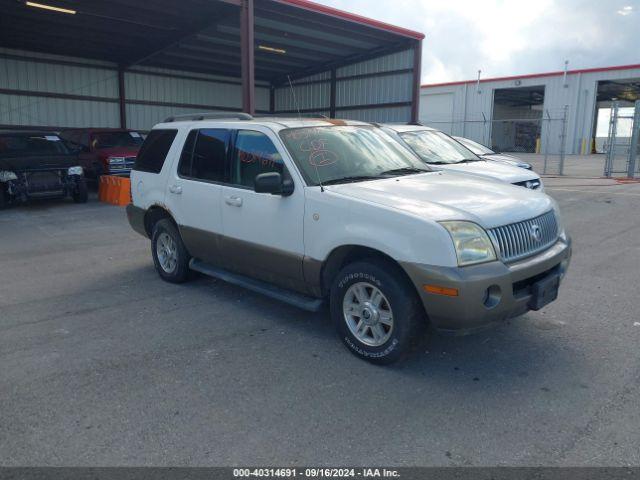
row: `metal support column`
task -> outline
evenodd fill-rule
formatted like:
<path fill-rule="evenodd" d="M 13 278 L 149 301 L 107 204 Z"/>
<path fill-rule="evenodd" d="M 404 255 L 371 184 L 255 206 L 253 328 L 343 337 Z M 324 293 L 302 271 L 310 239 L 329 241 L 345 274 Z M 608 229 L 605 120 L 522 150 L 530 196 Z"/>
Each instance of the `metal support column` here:
<path fill-rule="evenodd" d="M 254 0 L 242 0 L 240 8 L 241 64 L 242 90 L 242 103 L 243 111 L 250 114 L 255 114 L 255 64 L 254 49 L 255 45 L 254 36 Z"/>
<path fill-rule="evenodd" d="M 420 102 L 421 80 L 422 54 L 422 40 L 418 40 L 414 49 L 413 78 L 414 87 L 412 100 L 411 121 L 413 123 L 419 123 Z"/>
<path fill-rule="evenodd" d="M 331 69 L 330 92 L 330 118 L 336 118 L 336 101 L 337 79 L 337 72 L 335 68 Z"/>
<path fill-rule="evenodd" d="M 270 90 L 269 105 L 269 113 L 274 115 L 275 111 L 275 100 L 276 88 L 274 85 L 270 85 L 269 92 Z"/>
<path fill-rule="evenodd" d="M 123 68 L 118 68 L 118 96 L 119 110 L 120 128 L 127 128 L 126 107 L 126 102 L 125 79 L 125 73 Z"/>
<path fill-rule="evenodd" d="M 564 105 L 563 110 L 563 116 L 562 123 L 560 152 L 559 167 L 559 175 L 564 175 L 564 167 L 566 152 L 567 128 L 568 117 L 568 113 L 569 105 Z"/>
<path fill-rule="evenodd" d="M 611 177 L 612 175 L 616 149 L 618 115 L 619 103 L 615 100 L 612 104 L 607 143 L 606 148 L 606 156 L 604 174 L 605 177 Z"/>
<path fill-rule="evenodd" d="M 632 128 L 632 134 L 627 174 L 628 178 L 634 178 L 636 175 L 636 167 L 638 159 L 640 155 L 639 149 L 640 147 L 640 100 L 635 101 L 635 109 Z"/>

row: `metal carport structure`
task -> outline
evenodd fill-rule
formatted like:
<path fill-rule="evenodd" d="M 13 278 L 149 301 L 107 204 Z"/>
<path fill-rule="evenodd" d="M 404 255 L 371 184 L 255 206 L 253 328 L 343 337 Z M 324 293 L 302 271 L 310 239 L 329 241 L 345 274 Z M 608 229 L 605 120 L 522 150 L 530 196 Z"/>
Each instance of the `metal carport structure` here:
<path fill-rule="evenodd" d="M 423 34 L 302 0 L 183 0 L 178 7 L 170 0 L 114 0 L 108 1 L 90 0 L 2 0 L 2 16 L 0 20 L 0 125 L 61 127 L 82 125 L 148 127 L 165 115 L 205 110 L 225 110 L 280 114 L 322 115 L 380 121 L 417 121 Z M 87 120 L 86 109 L 98 109 L 93 119 Z"/>

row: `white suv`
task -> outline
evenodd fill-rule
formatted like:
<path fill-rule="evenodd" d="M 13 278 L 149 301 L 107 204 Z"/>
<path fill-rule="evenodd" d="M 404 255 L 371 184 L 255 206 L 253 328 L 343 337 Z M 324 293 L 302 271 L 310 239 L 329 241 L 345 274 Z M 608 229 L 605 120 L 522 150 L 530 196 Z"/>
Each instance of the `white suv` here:
<path fill-rule="evenodd" d="M 154 264 L 161 278 L 171 282 L 185 282 L 193 271 L 211 275 L 315 312 L 327 301 L 340 336 L 353 353 L 375 363 L 392 363 L 406 352 L 428 323 L 444 331 L 467 332 L 540 308 L 554 300 L 570 259 L 570 241 L 563 228 L 556 203 L 544 194 L 471 175 L 432 170 L 379 128 L 365 123 L 350 121 L 258 118 L 239 113 L 232 118 L 208 115 L 175 118 L 156 126 L 146 139 L 131 175 L 133 203 L 126 208 L 131 226 L 150 239 Z"/>

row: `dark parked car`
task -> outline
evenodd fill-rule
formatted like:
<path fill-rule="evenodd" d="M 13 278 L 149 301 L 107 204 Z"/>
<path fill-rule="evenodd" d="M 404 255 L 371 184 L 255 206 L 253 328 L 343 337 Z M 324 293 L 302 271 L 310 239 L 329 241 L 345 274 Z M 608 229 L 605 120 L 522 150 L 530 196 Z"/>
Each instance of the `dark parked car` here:
<path fill-rule="evenodd" d="M 65 129 L 60 132 L 60 137 L 64 140 L 73 148 L 78 150 L 80 163 L 84 170 L 87 178 L 96 179 L 102 174 L 117 175 L 129 175 L 139 149 L 143 142 L 144 138 L 141 132 L 125 129 L 89 128 L 91 129 Z"/>
<path fill-rule="evenodd" d="M 76 203 L 83 203 L 87 201 L 87 188 L 82 169 L 79 165 L 77 156 L 70 151 L 58 135 L 49 132 L 31 131 L 0 131 L 0 209 L 9 203 L 25 202 L 30 199 L 71 196 Z"/>

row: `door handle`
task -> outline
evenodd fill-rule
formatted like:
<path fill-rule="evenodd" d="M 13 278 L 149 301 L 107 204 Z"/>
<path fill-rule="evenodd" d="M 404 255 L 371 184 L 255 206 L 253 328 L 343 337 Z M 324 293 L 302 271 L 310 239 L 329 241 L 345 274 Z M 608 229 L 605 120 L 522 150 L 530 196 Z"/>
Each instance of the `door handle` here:
<path fill-rule="evenodd" d="M 170 194 L 171 193 L 178 195 L 182 194 L 182 187 L 177 185 L 173 185 L 169 187 Z"/>
<path fill-rule="evenodd" d="M 225 198 L 225 203 L 230 206 L 238 207 L 242 207 L 243 202 L 242 198 L 234 196 L 229 196 Z"/>

